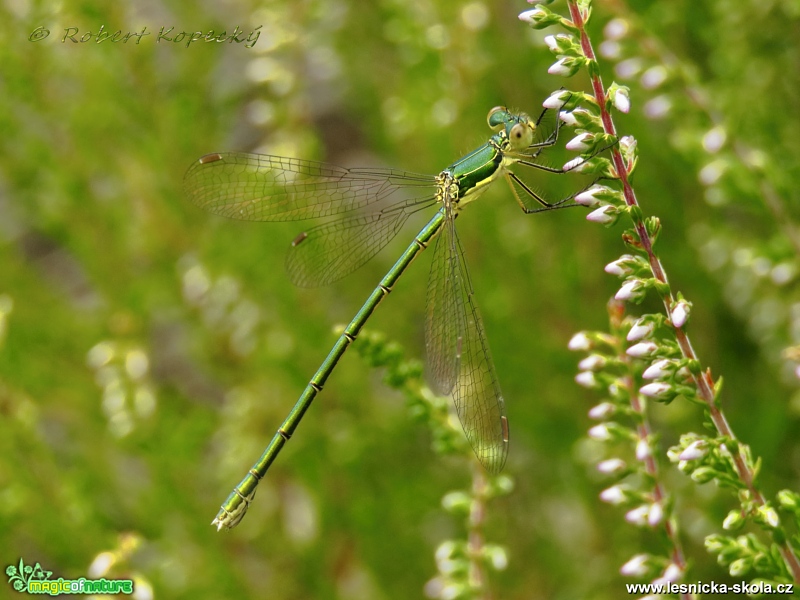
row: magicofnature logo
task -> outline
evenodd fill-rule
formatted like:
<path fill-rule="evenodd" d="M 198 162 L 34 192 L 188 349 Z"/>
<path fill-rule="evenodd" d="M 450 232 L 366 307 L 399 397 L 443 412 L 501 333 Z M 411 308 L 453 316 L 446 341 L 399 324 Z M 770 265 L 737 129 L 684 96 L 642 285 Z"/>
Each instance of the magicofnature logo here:
<path fill-rule="evenodd" d="M 61 594 L 131 594 L 133 590 L 133 580 L 111 580 L 103 578 L 94 580 L 83 578 L 75 580 L 60 578 L 51 580 L 52 571 L 45 571 L 38 562 L 33 566 L 25 565 L 21 557 L 18 565 L 9 565 L 5 571 L 10 585 L 18 592 L 33 594 L 48 594 L 53 596 Z"/>

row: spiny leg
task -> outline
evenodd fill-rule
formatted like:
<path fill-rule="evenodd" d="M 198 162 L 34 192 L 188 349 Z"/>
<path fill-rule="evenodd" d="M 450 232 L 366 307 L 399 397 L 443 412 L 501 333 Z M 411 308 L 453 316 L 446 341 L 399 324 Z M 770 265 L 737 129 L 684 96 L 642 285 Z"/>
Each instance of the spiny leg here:
<path fill-rule="evenodd" d="M 582 189 L 562 199 L 555 202 L 549 202 L 534 191 L 514 173 L 506 173 L 505 176 L 512 193 L 519 206 L 526 215 L 549 210 L 555 210 L 561 208 L 569 208 L 575 206 L 581 206 L 578 204 L 565 204 L 583 191 Z M 515 182 L 527 195 L 543 206 L 540 208 L 532 208 L 525 203 L 514 185 Z"/>
<path fill-rule="evenodd" d="M 518 204 L 525 214 L 529 214 L 546 211 L 581 206 L 580 204 L 566 204 L 571 200 L 584 191 L 596 183 L 596 179 L 583 188 L 556 202 L 548 202 L 526 184 L 514 173 L 506 172 L 505 177 Z M 519 194 L 514 184 L 515 183 L 530 197 L 540 204 L 542 208 L 532 208 L 528 206 Z"/>
<path fill-rule="evenodd" d="M 544 141 L 531 144 L 527 149 L 541 149 L 553 146 L 557 142 L 560 129 L 563 124 L 559 116 L 561 110 L 571 99 L 572 95 L 570 94 L 563 102 L 557 112 L 555 129 Z M 551 109 L 545 108 L 537 119 L 535 124 L 537 128 L 539 128 L 545 116 Z M 532 157 L 537 156 L 539 152 L 532 153 Z"/>

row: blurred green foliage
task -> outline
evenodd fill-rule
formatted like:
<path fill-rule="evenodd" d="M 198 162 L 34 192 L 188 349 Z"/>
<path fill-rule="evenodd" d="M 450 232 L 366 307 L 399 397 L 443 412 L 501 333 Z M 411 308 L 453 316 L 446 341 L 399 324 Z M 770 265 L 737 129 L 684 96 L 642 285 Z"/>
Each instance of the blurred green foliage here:
<path fill-rule="evenodd" d="M 201 213 L 181 197 L 181 177 L 192 160 L 210 151 L 243 150 L 319 159 L 347 166 L 384 165 L 435 173 L 485 140 L 487 110 L 501 104 L 538 114 L 541 103 L 562 81 L 545 73 L 552 59 L 541 38 L 516 20 L 525 3 L 448 0 L 155 2 L 18 2 L 0 7 L 0 438 L 0 544 L 3 565 L 37 561 L 60 577 L 89 576 L 111 560 L 106 577 L 133 577 L 158 598 L 417 598 L 435 571 L 434 548 L 462 526 L 439 507 L 444 494 L 469 482 L 469 463 L 432 454 L 430 434 L 410 420 L 400 394 L 389 390 L 356 354 L 346 356 L 290 444 L 268 474 L 243 525 L 223 536 L 209 526 L 219 504 L 257 456 L 334 340 L 333 326 L 348 321 L 414 231 L 354 275 L 327 289 L 292 288 L 279 263 L 298 226 L 227 222 Z M 638 137 L 641 157 L 635 185 L 644 210 L 663 219 L 660 252 L 673 284 L 695 304 L 690 331 L 702 361 L 727 380 L 724 404 L 735 431 L 763 460 L 763 489 L 798 488 L 800 394 L 785 347 L 799 342 L 797 182 L 800 164 L 798 2 L 630 2 L 597 3 L 591 29 L 596 43 L 609 38 L 601 68 L 607 82 L 617 79 L 631 87 L 632 113 L 617 120 L 620 133 Z M 507 472 L 517 483 L 514 493 L 491 503 L 486 536 L 507 548 L 510 565 L 491 582 L 498 598 L 620 598 L 620 564 L 660 542 L 626 524 L 619 512 L 597 500 L 603 482 L 593 469 L 593 448 L 584 437 L 592 394 L 574 385 L 575 358 L 565 347 L 575 330 L 605 328 L 605 303 L 619 284 L 601 268 L 622 253 L 618 232 L 586 223 L 579 209 L 524 217 L 505 186 L 498 185 L 458 221 L 509 412 L 512 444 Z M 695 580 L 721 580 L 724 575 L 702 548 L 703 536 L 716 531 L 729 506 L 726 495 L 668 472 Z M 421 257 L 369 323 L 421 356 L 427 256 Z M 261 25 L 257 44 L 156 42 L 160 27 L 232 33 L 237 24 L 246 34 Z M 696 408 L 679 402 L 652 410 L 666 447 L 702 421 Z M 151 31 L 139 44 L 62 41 L 65 27 L 96 33 L 103 24 L 106 31 Z M 541 176 L 536 187 L 556 199 L 575 190 L 574 179 Z M 628 27 L 620 39 L 603 32 L 613 17 Z M 45 40 L 28 41 L 40 25 L 52 32 Z M 710 131 L 724 132 L 720 149 L 709 143 Z"/>

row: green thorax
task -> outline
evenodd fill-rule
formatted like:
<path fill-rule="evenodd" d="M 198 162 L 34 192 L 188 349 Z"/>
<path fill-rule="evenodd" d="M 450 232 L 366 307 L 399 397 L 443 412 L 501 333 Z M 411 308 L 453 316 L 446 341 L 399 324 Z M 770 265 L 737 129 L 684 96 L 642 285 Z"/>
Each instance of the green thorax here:
<path fill-rule="evenodd" d="M 446 168 L 440 175 L 440 181 L 448 181 L 451 190 L 448 195 L 458 208 L 474 200 L 487 189 L 490 184 L 506 172 L 507 167 L 519 160 L 517 153 L 524 150 L 531 142 L 536 125 L 523 113 L 512 113 L 501 106 L 490 111 L 488 121 L 490 126 L 497 131 L 486 143 Z M 524 139 L 520 140 L 519 131 L 524 131 Z"/>

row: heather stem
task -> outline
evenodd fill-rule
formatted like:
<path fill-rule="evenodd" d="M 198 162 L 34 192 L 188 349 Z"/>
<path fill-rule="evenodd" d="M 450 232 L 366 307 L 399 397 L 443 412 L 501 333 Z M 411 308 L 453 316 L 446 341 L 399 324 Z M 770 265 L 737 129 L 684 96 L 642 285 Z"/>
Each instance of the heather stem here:
<path fill-rule="evenodd" d="M 671 314 L 674 298 L 668 286 L 667 276 L 660 261 L 654 251 L 652 241 L 640 216 L 640 210 L 632 213 L 635 229 L 642 247 L 647 254 L 654 279 L 664 284 L 659 290 L 667 315 Z M 692 376 L 698 391 L 698 397 L 705 402 L 714 426 L 721 435 L 736 442 L 736 436 L 718 406 L 711 373 L 709 369 L 697 374 L 693 372 Z M 738 475 L 748 489 L 754 502 L 763 507 L 766 503 L 764 496 L 754 483 L 755 474 L 748 465 L 741 446 L 737 444 L 738 450 L 733 456 L 735 467 Z M 591 83 L 605 132 L 616 137 L 616 131 L 610 114 L 607 109 L 604 86 L 597 72 L 590 69 Z M 615 146 L 611 150 L 612 161 L 621 183 L 626 204 L 630 207 L 639 207 L 637 199 L 629 180 L 626 165 L 619 148 Z M 585 24 L 580 8 L 575 0 L 568 0 L 571 20 L 580 33 L 580 41 L 583 52 L 590 63 L 596 63 L 596 57 L 585 29 Z M 786 541 L 777 542 L 782 556 L 792 573 L 795 582 L 800 582 L 800 561 Z M 674 328 L 677 341 L 683 356 L 696 364 L 699 362 L 690 340 L 683 328 Z"/>
<path fill-rule="evenodd" d="M 652 433 L 648 419 L 646 418 L 645 403 L 639 392 L 633 374 L 633 367 L 631 363 L 631 357 L 627 355 L 624 348 L 618 347 L 617 352 L 618 358 L 625 366 L 628 373 L 622 380 L 630 395 L 631 408 L 638 417 L 636 426 L 639 439 L 650 440 Z M 685 574 L 687 566 L 675 523 L 671 517 L 667 517 L 664 522 L 665 532 L 672 546 L 671 559 Z M 657 503 L 663 505 L 666 499 L 666 494 L 659 478 L 658 464 L 653 453 L 649 453 L 643 460 L 645 470 L 653 481 L 653 500 Z M 620 331 L 624 310 L 624 306 L 622 302 L 612 300 L 609 309 L 611 319 L 612 331 Z M 688 592 L 680 594 L 681 599 L 691 600 L 691 596 Z"/>
<path fill-rule="evenodd" d="M 469 579 L 474 588 L 480 590 L 484 594 L 488 593 L 486 586 L 486 578 L 483 567 L 483 548 L 484 544 L 483 533 L 483 528 L 486 515 L 486 492 L 487 484 L 486 477 L 481 467 L 473 460 L 473 484 L 472 489 L 473 499 L 468 520 L 468 554 L 470 565 Z M 488 600 L 489 596 L 483 596 Z"/>

